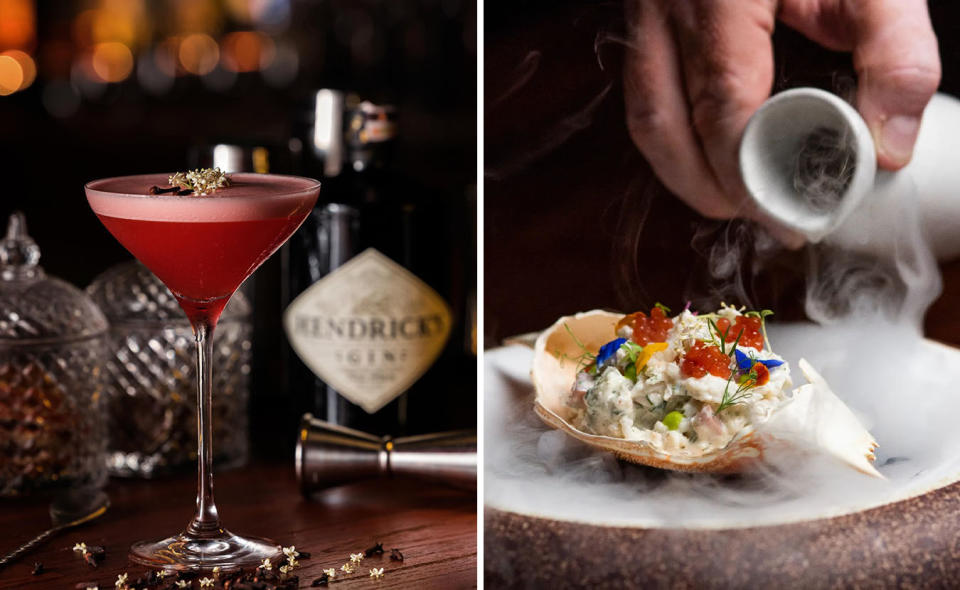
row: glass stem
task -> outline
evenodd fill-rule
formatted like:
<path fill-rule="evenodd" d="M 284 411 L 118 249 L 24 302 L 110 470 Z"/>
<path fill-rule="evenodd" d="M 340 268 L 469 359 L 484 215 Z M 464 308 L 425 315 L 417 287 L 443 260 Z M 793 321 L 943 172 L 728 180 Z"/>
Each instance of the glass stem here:
<path fill-rule="evenodd" d="M 197 373 L 198 387 L 197 410 L 198 436 L 198 477 L 197 512 L 187 529 L 190 534 L 199 537 L 213 537 L 223 533 L 213 493 L 212 454 L 212 380 L 213 332 L 215 324 L 208 319 L 202 319 L 193 324 L 197 347 Z"/>

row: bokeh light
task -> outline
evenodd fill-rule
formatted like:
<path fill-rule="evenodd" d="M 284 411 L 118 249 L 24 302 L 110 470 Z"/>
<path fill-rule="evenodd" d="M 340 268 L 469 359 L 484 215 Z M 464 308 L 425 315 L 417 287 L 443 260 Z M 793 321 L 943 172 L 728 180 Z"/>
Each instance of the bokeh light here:
<path fill-rule="evenodd" d="M 223 64 L 226 69 L 237 72 L 252 72 L 268 67 L 272 62 L 275 56 L 275 46 L 272 39 L 261 33 L 250 31 L 241 31 L 227 34 L 222 41 L 223 51 Z"/>
<path fill-rule="evenodd" d="M 127 46 L 119 42 L 103 42 L 96 45 L 93 50 L 91 57 L 91 67 L 101 81 L 113 83 L 123 81 L 131 74 L 134 62 L 132 53 Z"/>
<path fill-rule="evenodd" d="M 204 75 L 212 71 L 216 66 L 219 60 L 219 47 L 214 39 L 208 35 L 199 33 L 188 35 L 182 39 L 179 45 L 178 55 L 181 66 L 188 72 L 199 75 Z"/>
<path fill-rule="evenodd" d="M 37 70 L 36 65 L 32 57 L 28 54 L 19 50 L 9 50 L 0 54 L 2 56 L 11 58 L 19 64 L 20 74 L 20 80 L 19 85 L 15 88 L 10 93 L 19 91 L 25 89 L 31 85 L 36 78 Z M 0 81 L 0 86 L 6 88 L 7 84 Z M 13 69 L 8 67 L 10 74 L 13 74 Z M 14 77 L 10 75 L 9 82 L 13 81 Z"/>
<path fill-rule="evenodd" d="M 17 60 L 8 55 L 0 55 L 0 96 L 6 96 L 12 94 L 18 90 L 23 82 L 24 76 L 23 68 Z"/>
<path fill-rule="evenodd" d="M 153 51 L 153 59 L 154 63 L 159 70 L 170 77 L 175 77 L 183 73 L 179 65 L 179 49 L 181 38 L 177 36 L 173 36 L 167 38 L 156 46 Z"/>
<path fill-rule="evenodd" d="M 29 0 L 0 0 L 0 46 L 5 47 L 24 48 L 31 44 L 34 39 L 36 26 L 33 3 Z"/>

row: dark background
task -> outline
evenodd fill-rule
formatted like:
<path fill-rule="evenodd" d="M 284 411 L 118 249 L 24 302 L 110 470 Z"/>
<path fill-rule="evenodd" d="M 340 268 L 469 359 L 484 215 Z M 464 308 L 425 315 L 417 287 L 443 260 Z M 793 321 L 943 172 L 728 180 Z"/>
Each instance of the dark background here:
<path fill-rule="evenodd" d="M 739 294 L 730 277 L 713 278 L 708 273 L 707 254 L 715 242 L 729 242 L 748 233 L 741 222 L 725 223 L 705 220 L 660 187 L 626 132 L 621 81 L 624 27 L 622 2 L 494 1 L 485 3 L 485 224 L 485 347 L 495 346 L 506 336 L 544 328 L 561 315 L 594 308 L 647 309 L 657 300 L 675 308 L 690 300 L 705 306 L 737 301 L 776 310 L 778 319 L 802 319 L 806 252 L 780 252 L 761 260 L 745 254 L 735 277 L 744 282 Z M 850 55 L 827 51 L 780 24 L 774 36 L 776 70 L 774 91 L 797 86 L 814 86 L 841 92 L 851 84 L 853 73 Z M 929 2 L 933 23 L 939 39 L 943 69 L 942 92 L 960 95 L 960 6 L 945 0 Z M 955 303 L 960 294 L 960 263 L 944 263 L 944 292 L 927 315 L 927 335 L 960 345 L 960 335 L 951 329 L 960 319 Z"/>
<path fill-rule="evenodd" d="M 28 54 L 38 67 L 34 83 L 0 100 L 0 221 L 17 209 L 25 213 L 30 234 L 40 246 L 44 270 L 83 288 L 100 272 L 131 256 L 102 226 L 87 206 L 82 185 L 91 180 L 109 176 L 188 169 L 193 148 L 224 141 L 271 147 L 271 172 L 290 173 L 289 139 L 301 133 L 314 90 L 325 87 L 356 91 L 362 98 L 397 105 L 399 136 L 394 154 L 396 168 L 436 198 L 450 198 L 470 208 L 476 183 L 476 6 L 473 0 L 88 0 L 69 1 L 5 0 L 0 1 L 0 54 L 13 49 Z M 293 434 L 278 427 L 279 420 L 292 421 L 290 393 L 281 391 L 280 262 L 278 253 L 257 274 L 255 331 L 252 418 L 254 452 L 271 455 L 289 450 Z M 252 31 L 277 49 L 271 66 L 262 58 L 252 68 L 228 65 L 229 35 Z M 135 66 L 121 79 L 107 84 L 93 65 L 99 43 L 123 43 Z M 220 59 L 209 73 L 192 72 L 179 50 L 187 35 L 203 35 L 219 45 Z M 159 65 L 171 67 L 169 79 L 144 76 Z M 472 277 L 475 267 L 468 259 L 462 269 Z M 161 59 L 172 45 L 172 66 Z M 275 71 L 286 62 L 287 76 Z M 450 302 L 460 310 L 464 301 Z"/>
<path fill-rule="evenodd" d="M 186 169 L 191 147 L 226 140 L 285 147 L 313 90 L 324 86 L 358 91 L 362 96 L 398 105 L 400 131 L 397 165 L 428 187 L 462 196 L 466 187 L 476 183 L 476 9 L 473 0 L 405 0 L 387 3 L 374 0 L 273 0 L 265 4 L 287 6 L 286 26 L 262 26 L 270 37 L 295 49 L 300 68 L 289 84 L 270 85 L 259 72 L 238 73 L 230 86 L 219 91 L 213 82 L 181 70 L 167 93 L 153 94 L 139 82 L 136 68 L 127 79 L 115 84 L 78 83 L 76 72 L 93 44 L 79 32 L 82 11 L 110 3 L 79 1 L 24 2 L 36 11 L 35 36 L 23 49 L 38 61 L 38 78 L 29 88 L 0 99 L 0 217 L 18 209 L 26 214 L 31 234 L 42 248 L 45 270 L 83 287 L 98 273 L 130 255 L 106 232 L 87 206 L 82 189 L 84 182 L 107 176 Z M 256 3 L 243 0 L 135 1 L 146 8 L 145 31 L 132 48 L 137 60 L 171 36 L 197 31 L 220 41 L 229 32 L 258 30 L 258 22 L 243 22 L 228 7 Z M 50 89 L 65 86 L 73 93 L 60 101 L 77 103 L 68 115 L 55 116 L 48 107 Z M 205 5 L 212 17 L 180 17 L 179 12 L 192 12 L 190 4 Z M 0 22 L 11 17 L 0 13 Z"/>

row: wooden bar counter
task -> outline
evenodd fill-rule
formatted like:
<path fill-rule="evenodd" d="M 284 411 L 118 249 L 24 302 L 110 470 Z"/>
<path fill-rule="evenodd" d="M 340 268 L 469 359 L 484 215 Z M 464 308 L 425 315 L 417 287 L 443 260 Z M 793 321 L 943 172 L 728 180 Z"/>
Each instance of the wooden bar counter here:
<path fill-rule="evenodd" d="M 312 554 L 295 571 L 301 588 L 306 588 L 329 567 L 339 571 L 332 588 L 469 588 L 477 586 L 476 497 L 471 493 L 417 481 L 372 480 L 321 492 L 308 501 L 300 494 L 292 466 L 260 464 L 215 474 L 215 493 L 222 520 L 228 529 L 237 533 L 268 537 L 277 542 Z M 0 589 L 73 589 L 80 582 L 98 582 L 102 590 L 113 589 L 118 575 L 128 571 L 130 582 L 146 573 L 146 569 L 127 561 L 127 550 L 134 541 L 159 539 L 183 529 L 192 515 L 197 481 L 191 472 L 173 477 L 148 481 L 111 479 L 106 489 L 112 504 L 104 516 L 78 528 L 62 532 L 0 572 Z M 50 526 L 47 502 L 37 500 L 0 501 L 0 553 L 7 553 Z M 107 556 L 98 568 L 90 567 L 72 548 L 78 542 L 106 547 Z M 351 575 L 343 574 L 338 570 L 352 555 L 380 542 L 386 553 L 365 558 Z M 369 577 L 370 568 L 383 568 L 385 574 L 379 581 Z M 404 558 L 402 562 L 389 559 L 391 548 L 399 548 Z M 43 574 L 31 575 L 35 561 L 43 563 Z M 196 580 L 190 588 L 200 588 Z"/>

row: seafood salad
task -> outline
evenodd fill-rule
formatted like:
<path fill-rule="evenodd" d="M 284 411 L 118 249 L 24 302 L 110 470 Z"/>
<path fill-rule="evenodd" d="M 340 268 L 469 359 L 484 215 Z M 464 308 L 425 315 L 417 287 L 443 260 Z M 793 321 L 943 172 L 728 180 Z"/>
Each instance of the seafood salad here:
<path fill-rule="evenodd" d="M 882 477 L 873 465 L 877 443 L 855 414 L 832 390 L 823 377 L 802 357 L 796 363 L 806 383 L 793 388 L 789 364 L 772 350 L 766 334 L 765 319 L 772 313 L 722 305 L 717 312 L 698 314 L 688 309 L 671 318 L 667 308 L 658 304 L 649 313 L 619 314 L 596 309 L 560 318 L 535 339 L 531 371 L 535 412 L 545 424 L 627 461 L 665 469 L 722 473 L 741 472 L 773 452 L 814 453 L 830 456 L 867 475 Z"/>
<path fill-rule="evenodd" d="M 769 348 L 764 322 L 770 311 L 750 311 L 726 305 L 713 313 L 698 314 L 687 309 L 671 319 L 668 308 L 659 304 L 648 313 L 638 312 L 625 316 L 615 324 L 615 337 L 595 351 L 583 347 L 575 382 L 567 402 L 572 411 L 569 422 L 584 432 L 605 436 L 649 443 L 666 452 L 699 454 L 726 446 L 737 433 L 752 425 L 764 422 L 789 397 L 792 386 L 789 365 Z"/>

